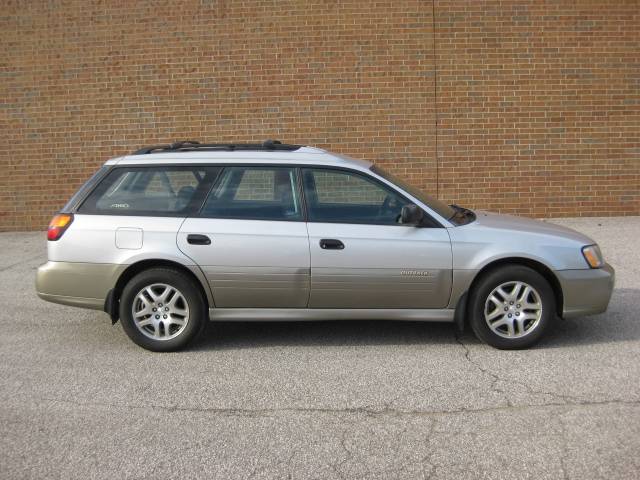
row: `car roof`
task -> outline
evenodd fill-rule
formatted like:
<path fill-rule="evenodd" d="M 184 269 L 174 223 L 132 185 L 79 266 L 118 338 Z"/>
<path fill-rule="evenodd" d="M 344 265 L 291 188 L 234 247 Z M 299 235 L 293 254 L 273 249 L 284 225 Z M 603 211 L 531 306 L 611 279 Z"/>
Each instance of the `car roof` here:
<path fill-rule="evenodd" d="M 291 151 L 285 150 L 227 150 L 205 151 L 173 151 L 127 155 L 110 159 L 104 164 L 109 166 L 118 165 L 126 165 L 147 166 L 160 164 L 164 165 L 197 164 L 248 164 L 268 164 L 281 163 L 285 165 L 293 164 L 298 165 L 316 165 L 353 168 L 359 170 L 366 170 L 373 166 L 371 162 L 355 159 L 342 155 L 333 153 L 319 148 L 304 146 Z"/>

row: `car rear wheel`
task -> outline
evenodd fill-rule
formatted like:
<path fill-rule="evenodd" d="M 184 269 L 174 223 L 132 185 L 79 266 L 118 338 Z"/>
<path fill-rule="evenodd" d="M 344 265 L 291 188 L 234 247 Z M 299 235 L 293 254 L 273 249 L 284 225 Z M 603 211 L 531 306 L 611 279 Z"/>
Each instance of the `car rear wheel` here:
<path fill-rule="evenodd" d="M 164 268 L 154 268 L 139 273 L 128 282 L 123 291 L 120 303 L 120 316 L 125 333 L 138 345 L 151 351 L 174 351 L 184 348 L 202 329 L 205 323 L 206 306 L 199 288 L 191 278 L 176 270 Z"/>
<path fill-rule="evenodd" d="M 518 349 L 527 348 L 538 342 L 543 336 L 555 317 L 555 297 L 550 285 L 542 275 L 529 267 L 518 265 L 509 265 L 489 272 L 480 279 L 471 293 L 470 299 L 471 327 L 479 339 L 499 349 Z"/>

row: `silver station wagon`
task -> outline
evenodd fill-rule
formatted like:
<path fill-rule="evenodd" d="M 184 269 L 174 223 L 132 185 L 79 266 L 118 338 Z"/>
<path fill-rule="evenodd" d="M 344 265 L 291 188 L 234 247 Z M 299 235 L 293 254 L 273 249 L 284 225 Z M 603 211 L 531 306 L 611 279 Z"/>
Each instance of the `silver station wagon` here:
<path fill-rule="evenodd" d="M 370 319 L 455 322 L 459 327 L 468 324 L 479 339 L 499 349 L 526 348 L 537 342 L 557 319 L 605 312 L 614 286 L 614 272 L 593 240 L 570 229 L 534 220 L 479 211 L 442 203 L 369 162 L 353 159 L 314 148 L 268 141 L 261 144 L 206 144 L 183 142 L 144 148 L 132 154 L 107 161 L 52 220 L 48 229 L 48 262 L 37 270 L 37 294 L 46 301 L 106 311 L 114 323 L 120 319 L 126 333 L 137 344 L 153 351 L 172 351 L 186 346 L 201 330 L 207 321 L 362 320 Z"/>

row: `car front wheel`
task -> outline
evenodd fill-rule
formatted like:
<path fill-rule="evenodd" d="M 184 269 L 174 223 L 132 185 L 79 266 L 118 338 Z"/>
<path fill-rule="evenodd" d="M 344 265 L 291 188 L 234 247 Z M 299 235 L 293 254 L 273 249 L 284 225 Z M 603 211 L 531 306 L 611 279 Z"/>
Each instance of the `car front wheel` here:
<path fill-rule="evenodd" d="M 198 287 L 190 277 L 176 270 L 164 268 L 154 268 L 139 273 L 128 282 L 123 291 L 120 303 L 120 316 L 125 333 L 138 345 L 153 351 L 175 351 L 184 347 L 201 331 L 205 321 L 206 306 Z"/>
<path fill-rule="evenodd" d="M 470 323 L 474 332 L 479 339 L 499 349 L 518 349 L 527 348 L 538 342 L 543 336 L 556 316 L 555 297 L 550 285 L 542 275 L 529 267 L 518 265 L 509 265 L 489 272 L 480 278 L 470 297 Z"/>

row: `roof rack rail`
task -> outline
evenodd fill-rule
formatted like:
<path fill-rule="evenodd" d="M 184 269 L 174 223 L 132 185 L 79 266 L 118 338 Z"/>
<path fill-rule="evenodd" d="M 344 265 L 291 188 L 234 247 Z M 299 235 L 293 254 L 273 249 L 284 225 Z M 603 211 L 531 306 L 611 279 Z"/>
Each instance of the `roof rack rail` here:
<path fill-rule="evenodd" d="M 155 153 L 183 151 L 226 151 L 245 150 L 268 151 L 294 151 L 302 147 L 297 145 L 284 144 L 277 140 L 267 140 L 259 144 L 244 144 L 222 143 L 201 143 L 197 141 L 186 140 L 184 141 L 179 141 L 169 144 L 159 145 L 144 147 L 132 153 L 132 155 L 139 155 Z"/>

